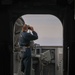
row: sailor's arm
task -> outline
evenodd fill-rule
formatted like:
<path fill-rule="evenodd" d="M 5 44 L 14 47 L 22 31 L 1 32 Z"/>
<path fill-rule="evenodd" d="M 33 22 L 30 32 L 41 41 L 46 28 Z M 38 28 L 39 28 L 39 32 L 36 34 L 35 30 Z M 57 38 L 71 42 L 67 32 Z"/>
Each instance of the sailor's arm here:
<path fill-rule="evenodd" d="M 29 33 L 28 32 L 28 37 L 30 40 L 34 40 L 38 39 L 38 33 L 37 35 L 36 30 L 35 32 L 32 26 L 31 29 L 31 30 L 33 34 Z"/>

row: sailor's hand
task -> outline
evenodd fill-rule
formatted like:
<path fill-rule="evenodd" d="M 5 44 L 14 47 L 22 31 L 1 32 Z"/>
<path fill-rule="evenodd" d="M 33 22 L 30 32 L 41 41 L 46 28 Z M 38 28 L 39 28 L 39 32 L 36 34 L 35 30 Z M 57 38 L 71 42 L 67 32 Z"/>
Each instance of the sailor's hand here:
<path fill-rule="evenodd" d="M 34 29 L 31 25 L 31 31 L 34 31 Z"/>

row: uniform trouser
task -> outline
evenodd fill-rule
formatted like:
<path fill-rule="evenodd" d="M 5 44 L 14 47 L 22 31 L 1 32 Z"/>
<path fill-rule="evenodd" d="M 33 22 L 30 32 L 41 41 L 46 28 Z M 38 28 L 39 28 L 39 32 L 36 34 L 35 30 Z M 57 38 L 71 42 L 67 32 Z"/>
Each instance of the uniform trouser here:
<path fill-rule="evenodd" d="M 21 71 L 24 72 L 24 75 L 30 75 L 31 69 L 31 49 L 30 48 L 26 48 L 25 53 L 24 51 L 23 56 L 21 62 Z"/>

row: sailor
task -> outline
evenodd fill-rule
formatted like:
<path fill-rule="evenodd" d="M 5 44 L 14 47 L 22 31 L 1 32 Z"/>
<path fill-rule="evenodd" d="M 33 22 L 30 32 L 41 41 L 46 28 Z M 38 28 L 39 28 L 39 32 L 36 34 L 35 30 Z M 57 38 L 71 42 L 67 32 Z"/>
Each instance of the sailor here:
<path fill-rule="evenodd" d="M 36 40 L 38 39 L 38 35 L 32 26 L 25 24 L 24 25 L 22 28 L 22 32 L 20 34 L 19 41 L 19 45 L 24 48 L 25 52 L 24 50 L 23 56 L 21 62 L 21 71 L 24 72 L 24 75 L 30 75 L 31 69 L 31 49 L 33 48 L 30 47 L 31 41 Z M 27 30 L 31 30 L 32 32 L 32 34 L 27 32 L 29 31 Z"/>

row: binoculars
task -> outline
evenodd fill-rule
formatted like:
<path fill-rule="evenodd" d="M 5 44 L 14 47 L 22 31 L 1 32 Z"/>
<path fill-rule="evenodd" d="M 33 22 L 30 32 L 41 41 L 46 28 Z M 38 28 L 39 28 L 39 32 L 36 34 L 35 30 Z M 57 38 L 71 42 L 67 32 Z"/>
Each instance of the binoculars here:
<path fill-rule="evenodd" d="M 28 25 L 27 24 L 28 29 L 30 29 L 32 28 Z"/>

